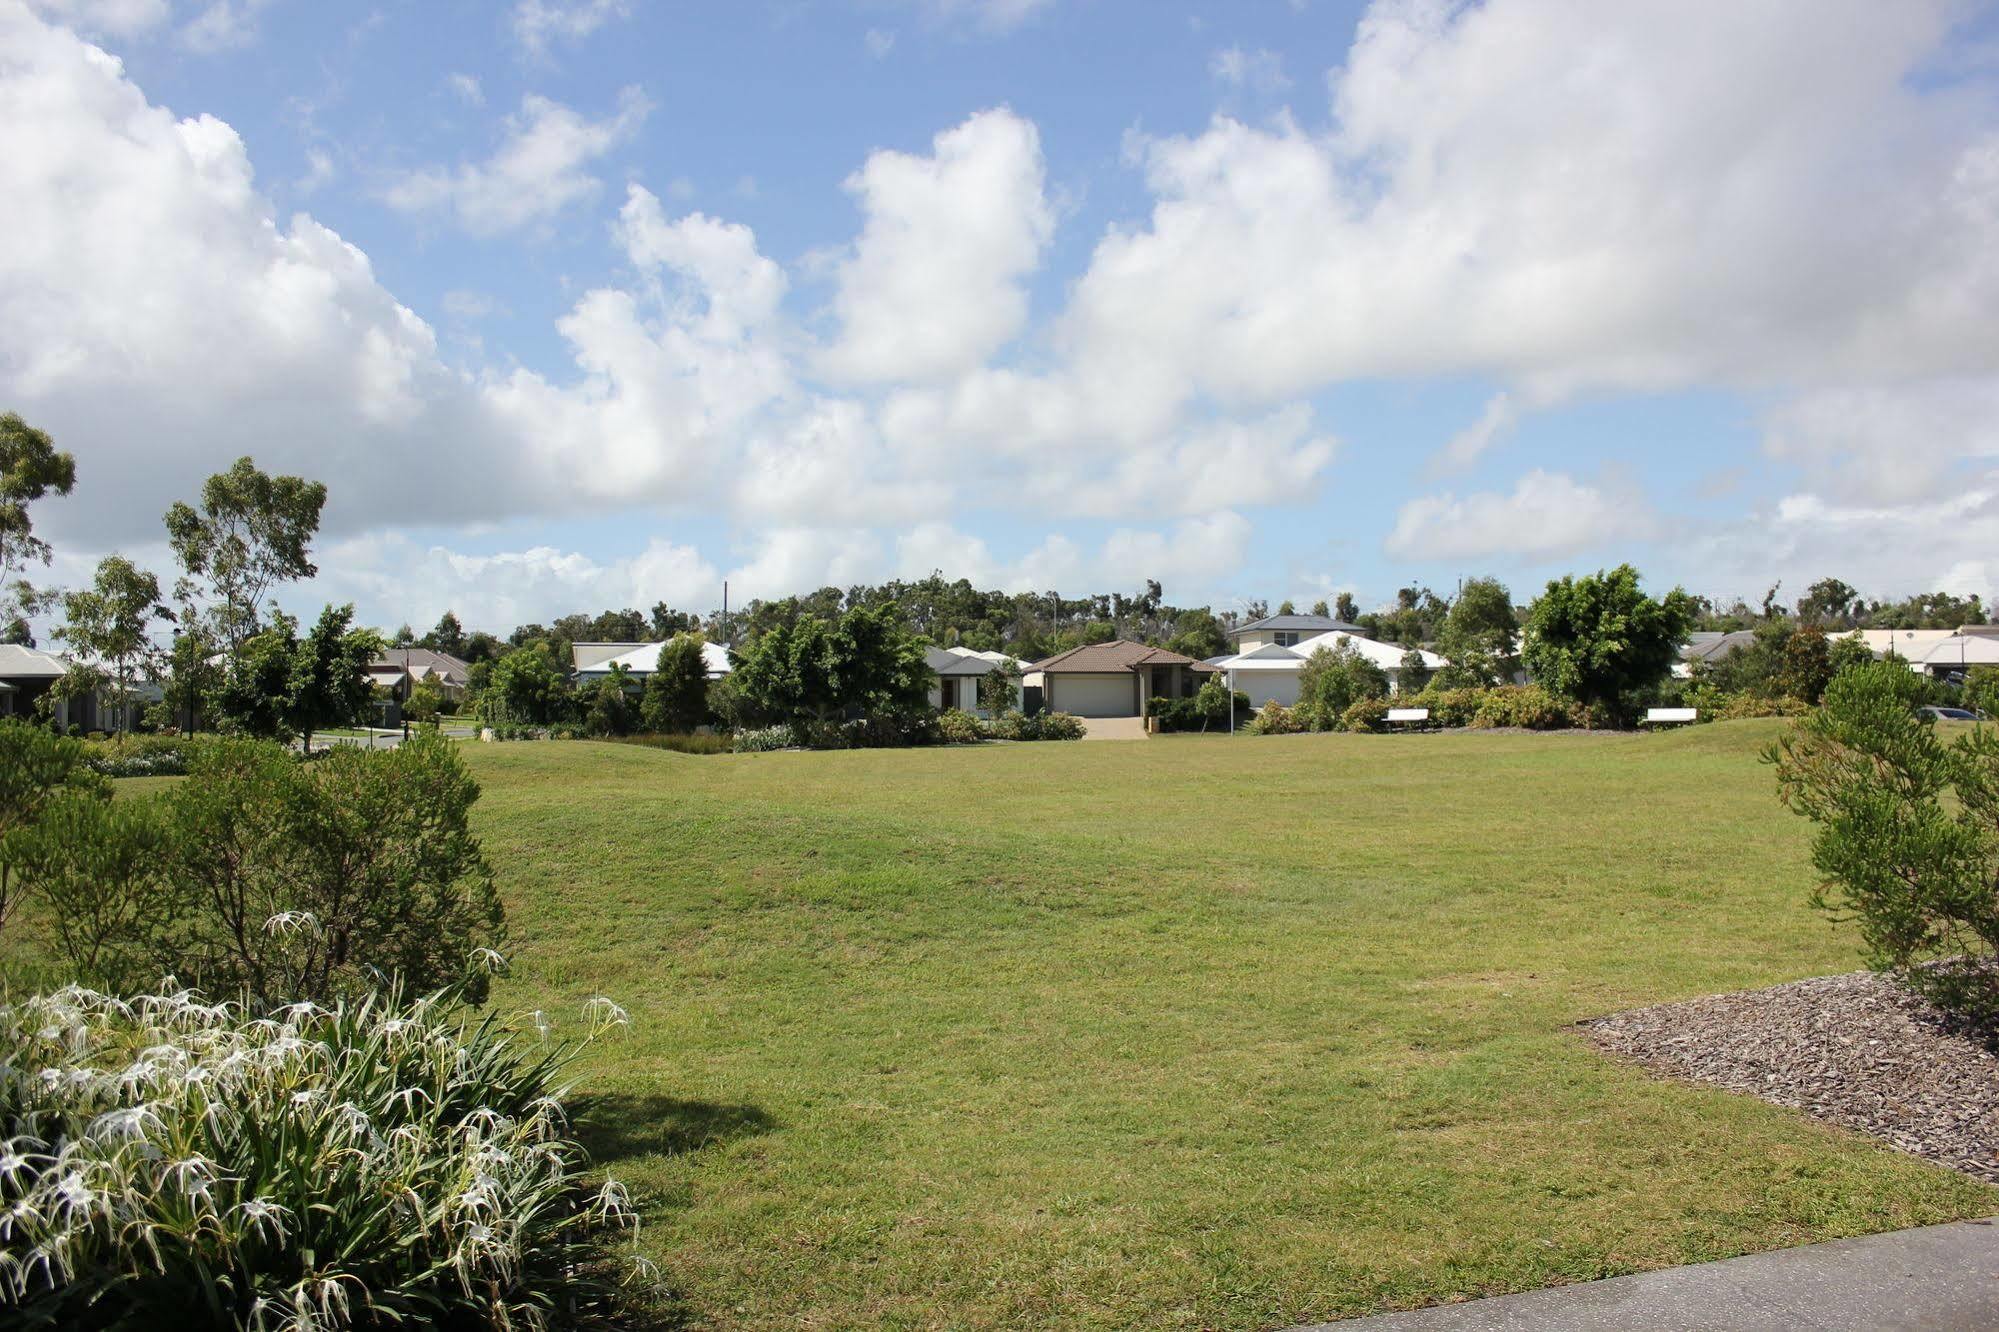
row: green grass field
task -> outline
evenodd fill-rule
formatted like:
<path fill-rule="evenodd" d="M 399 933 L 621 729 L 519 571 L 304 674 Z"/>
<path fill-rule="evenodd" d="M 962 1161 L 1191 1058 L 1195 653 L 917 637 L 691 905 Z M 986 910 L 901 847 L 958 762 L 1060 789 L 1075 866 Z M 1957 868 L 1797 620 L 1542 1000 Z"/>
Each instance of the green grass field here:
<path fill-rule="evenodd" d="M 599 991 L 629 1007 L 634 1022 L 577 1066 L 595 1152 L 649 1200 L 643 1239 L 696 1327 L 1261 1328 L 1583 1279 L 1999 1210 L 1999 1192 L 1751 1099 L 1661 1082 L 1595 1055 L 1571 1024 L 1606 1011 L 1856 967 L 1855 939 L 1810 912 L 1806 825 L 1780 809 L 1757 751 L 1773 724 L 1744 722 L 1663 735 L 1318 736 L 704 757 L 585 742 L 465 747 L 486 792 L 474 814 L 509 900 L 516 971 L 498 1005 L 568 1014 Z"/>

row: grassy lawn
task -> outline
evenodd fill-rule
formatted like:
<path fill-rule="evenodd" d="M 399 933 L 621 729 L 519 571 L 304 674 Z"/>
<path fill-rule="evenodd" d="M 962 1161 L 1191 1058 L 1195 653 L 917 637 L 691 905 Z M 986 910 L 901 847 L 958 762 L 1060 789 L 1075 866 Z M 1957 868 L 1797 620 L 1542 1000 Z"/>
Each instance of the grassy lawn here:
<path fill-rule="evenodd" d="M 1756 751 L 1773 726 L 1746 722 L 1658 736 L 1323 736 L 709 757 L 580 742 L 465 747 L 486 792 L 474 814 L 509 898 L 516 970 L 497 1003 L 570 1015 L 598 991 L 627 1005 L 634 1025 L 589 1052 L 579 1070 L 596 1151 L 649 1200 L 643 1239 L 699 1327 L 1259 1327 L 1467 1297 L 1999 1210 L 1999 1192 L 1749 1099 L 1659 1082 L 1593 1054 L 1569 1024 L 1609 1010 L 1854 968 L 1855 941 L 1807 908 L 1806 826 L 1780 809 Z"/>

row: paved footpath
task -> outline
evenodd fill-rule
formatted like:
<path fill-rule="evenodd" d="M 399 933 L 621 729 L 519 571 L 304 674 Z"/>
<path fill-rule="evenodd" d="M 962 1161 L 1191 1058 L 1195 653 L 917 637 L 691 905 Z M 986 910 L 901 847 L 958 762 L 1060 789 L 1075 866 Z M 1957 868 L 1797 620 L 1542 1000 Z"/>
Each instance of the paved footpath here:
<path fill-rule="evenodd" d="M 1874 1332 L 1878 1330 L 1946 1332 L 1999 1329 L 1999 1221 L 1973 1221 L 1887 1233 L 1409 1312 L 1317 1325 L 1333 1332 Z"/>

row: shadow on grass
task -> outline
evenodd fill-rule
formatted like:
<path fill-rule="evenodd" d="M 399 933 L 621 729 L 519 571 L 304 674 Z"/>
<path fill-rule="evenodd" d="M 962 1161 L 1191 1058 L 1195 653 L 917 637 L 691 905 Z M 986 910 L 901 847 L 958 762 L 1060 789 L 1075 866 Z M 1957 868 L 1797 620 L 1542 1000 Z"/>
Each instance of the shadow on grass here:
<path fill-rule="evenodd" d="M 635 1156 L 689 1154 L 713 1145 L 766 1133 L 778 1127 L 777 1121 L 757 1106 L 684 1099 L 661 1095 L 632 1095 L 608 1093 L 578 1097 L 574 1117 L 576 1135 L 594 1162 L 600 1165 Z"/>

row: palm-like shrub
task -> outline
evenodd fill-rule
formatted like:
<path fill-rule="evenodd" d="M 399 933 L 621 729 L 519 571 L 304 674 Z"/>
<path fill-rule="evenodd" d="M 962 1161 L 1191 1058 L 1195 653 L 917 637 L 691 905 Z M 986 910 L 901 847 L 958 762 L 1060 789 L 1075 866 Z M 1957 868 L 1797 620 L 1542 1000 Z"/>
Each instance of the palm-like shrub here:
<path fill-rule="evenodd" d="M 257 1016 L 180 991 L 122 1000 L 74 987 L 0 1008 L 0 1323 L 68 1328 L 176 1327 L 330 1329 L 380 1325 L 538 1327 L 561 1308 L 604 1298 L 603 1259 L 592 1233 L 631 1220 L 622 1188 L 612 1182 L 590 1191 L 553 1082 L 570 1053 L 557 1046 L 527 1050 L 491 1018 L 467 1029 L 440 1000 L 374 996 L 327 1010 L 304 1002 Z M 592 1034 L 624 1016 L 600 999 Z"/>

